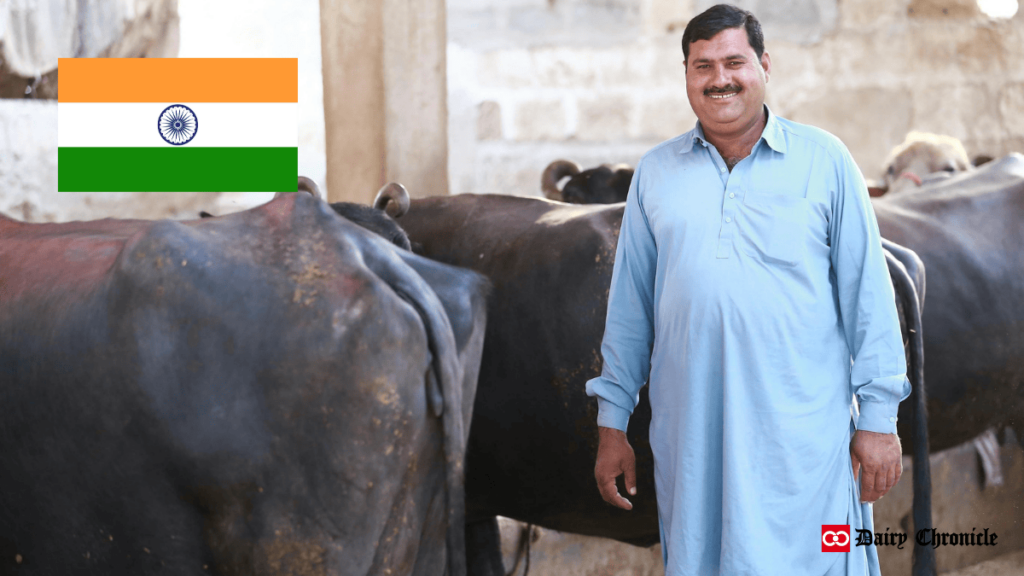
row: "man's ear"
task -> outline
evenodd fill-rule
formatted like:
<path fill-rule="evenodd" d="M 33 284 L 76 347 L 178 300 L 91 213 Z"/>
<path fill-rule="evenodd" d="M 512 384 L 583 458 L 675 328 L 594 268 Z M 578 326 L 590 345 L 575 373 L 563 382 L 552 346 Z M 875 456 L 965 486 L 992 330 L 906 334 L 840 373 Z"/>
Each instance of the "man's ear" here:
<path fill-rule="evenodd" d="M 766 81 L 767 82 L 770 75 L 771 69 L 771 61 L 769 53 L 766 51 L 762 53 L 761 61 L 761 65 L 765 73 Z"/>

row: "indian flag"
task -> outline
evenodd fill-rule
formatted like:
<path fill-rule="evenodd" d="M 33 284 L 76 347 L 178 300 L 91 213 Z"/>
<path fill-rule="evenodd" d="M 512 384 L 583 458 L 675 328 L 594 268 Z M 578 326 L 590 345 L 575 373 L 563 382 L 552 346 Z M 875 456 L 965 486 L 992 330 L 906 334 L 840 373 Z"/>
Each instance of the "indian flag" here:
<path fill-rule="evenodd" d="M 296 191 L 298 158 L 297 141 L 298 69 L 297 58 L 211 59 L 198 58 L 168 59 L 85 59 L 61 58 L 58 63 L 58 191 L 63 192 L 123 191 L 231 191 L 235 192 Z"/>

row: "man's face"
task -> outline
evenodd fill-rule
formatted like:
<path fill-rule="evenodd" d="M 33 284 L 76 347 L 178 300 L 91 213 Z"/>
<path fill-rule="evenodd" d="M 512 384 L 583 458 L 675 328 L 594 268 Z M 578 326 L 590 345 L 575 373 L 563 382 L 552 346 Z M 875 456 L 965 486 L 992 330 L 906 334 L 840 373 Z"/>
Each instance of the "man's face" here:
<path fill-rule="evenodd" d="M 745 28 L 727 28 L 708 40 L 699 40 L 690 44 L 688 60 L 686 64 L 686 85 L 688 98 L 695 113 L 706 131 L 731 133 L 745 131 L 758 120 L 763 111 L 766 84 L 770 70 L 770 60 L 767 52 L 759 59 L 748 41 Z"/>

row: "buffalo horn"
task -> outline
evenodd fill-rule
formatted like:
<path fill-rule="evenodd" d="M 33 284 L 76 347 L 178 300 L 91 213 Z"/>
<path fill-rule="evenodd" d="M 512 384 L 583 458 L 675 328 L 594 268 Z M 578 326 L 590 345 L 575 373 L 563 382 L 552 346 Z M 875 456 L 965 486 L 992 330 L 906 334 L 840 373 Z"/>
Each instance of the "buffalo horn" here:
<path fill-rule="evenodd" d="M 307 192 L 319 199 L 325 200 L 324 196 L 315 181 L 310 178 L 302 176 L 298 176 L 298 190 Z"/>
<path fill-rule="evenodd" d="M 402 184 L 395 182 L 390 182 L 382 187 L 378 192 L 373 203 L 374 209 L 383 210 L 393 218 L 399 218 L 408 212 L 410 205 L 410 198 L 407 190 Z"/>
<path fill-rule="evenodd" d="M 541 181 L 541 188 L 544 193 L 545 197 L 552 200 L 561 201 L 562 197 L 561 191 L 557 185 L 560 180 L 567 176 L 574 176 L 581 172 L 581 167 L 577 163 L 562 159 L 554 161 L 547 166 L 542 174 Z"/>
<path fill-rule="evenodd" d="M 306 192 L 318 199 L 322 200 L 326 200 L 326 199 L 321 191 L 315 181 L 310 178 L 299 175 L 297 185 L 297 191 L 301 191 Z M 287 192 L 279 192 L 275 194 L 274 199 L 276 199 L 282 195 L 291 193 Z"/>

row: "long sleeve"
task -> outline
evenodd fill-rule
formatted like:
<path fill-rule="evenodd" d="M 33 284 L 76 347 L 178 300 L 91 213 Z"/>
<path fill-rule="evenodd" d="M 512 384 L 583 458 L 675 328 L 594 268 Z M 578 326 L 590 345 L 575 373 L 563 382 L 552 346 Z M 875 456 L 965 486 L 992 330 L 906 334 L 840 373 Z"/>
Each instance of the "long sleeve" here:
<path fill-rule="evenodd" d="M 602 343 L 603 368 L 601 376 L 588 381 L 586 389 L 588 395 L 597 396 L 599 408 L 598 425 L 625 431 L 629 418 L 639 399 L 639 390 L 648 379 L 654 336 L 653 308 L 655 277 L 657 265 L 657 247 L 642 205 L 640 190 L 643 182 L 641 161 L 634 174 L 629 191 L 617 245 L 609 297 L 605 332 Z"/>
<path fill-rule="evenodd" d="M 858 400 L 861 411 L 856 428 L 879 433 L 895 433 L 898 404 L 910 394 L 910 384 L 906 377 L 906 364 L 892 286 L 884 256 L 878 226 L 862 176 L 844 147 L 837 163 L 837 187 L 832 192 L 832 219 L 830 223 L 831 263 L 835 275 L 839 307 L 846 338 L 852 357 L 851 388 Z"/>

